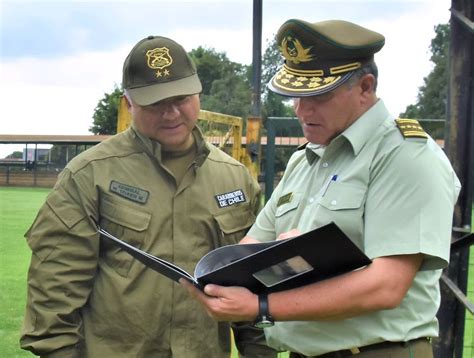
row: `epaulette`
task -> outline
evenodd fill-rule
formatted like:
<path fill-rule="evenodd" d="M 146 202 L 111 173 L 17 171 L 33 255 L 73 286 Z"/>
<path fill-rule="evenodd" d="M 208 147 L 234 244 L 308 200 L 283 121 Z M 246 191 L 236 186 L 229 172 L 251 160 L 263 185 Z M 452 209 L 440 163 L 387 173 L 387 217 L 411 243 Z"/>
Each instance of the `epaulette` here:
<path fill-rule="evenodd" d="M 297 147 L 297 150 L 301 150 L 306 148 L 306 146 L 310 143 L 308 142 L 305 143 Z"/>
<path fill-rule="evenodd" d="M 418 121 L 414 119 L 396 119 L 395 121 L 397 125 L 397 126 L 404 138 L 423 138 L 427 139 L 428 137 L 427 133 L 424 130 Z"/>

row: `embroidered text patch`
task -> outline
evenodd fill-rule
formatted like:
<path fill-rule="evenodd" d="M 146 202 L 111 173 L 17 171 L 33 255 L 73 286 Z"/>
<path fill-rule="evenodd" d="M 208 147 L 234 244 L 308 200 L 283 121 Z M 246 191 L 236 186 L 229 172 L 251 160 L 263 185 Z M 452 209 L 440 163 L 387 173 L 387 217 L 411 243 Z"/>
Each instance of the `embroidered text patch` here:
<path fill-rule="evenodd" d="M 110 191 L 111 191 L 123 197 L 132 201 L 144 204 L 147 202 L 149 196 L 149 192 L 145 190 L 124 184 L 120 183 L 116 181 L 111 181 L 110 186 Z"/>
<path fill-rule="evenodd" d="M 241 189 L 230 192 L 216 195 L 215 197 L 219 207 L 222 208 L 245 202 L 246 200 L 245 196 L 242 190 Z"/>

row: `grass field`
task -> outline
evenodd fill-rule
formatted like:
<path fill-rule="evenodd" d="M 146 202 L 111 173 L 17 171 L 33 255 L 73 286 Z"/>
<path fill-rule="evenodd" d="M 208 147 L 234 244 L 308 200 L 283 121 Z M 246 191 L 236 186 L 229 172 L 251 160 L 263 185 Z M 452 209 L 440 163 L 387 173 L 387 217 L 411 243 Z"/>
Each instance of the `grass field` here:
<path fill-rule="evenodd" d="M 14 358 L 19 357 L 31 357 L 32 355 L 27 352 L 20 350 L 18 341 L 19 337 L 19 330 L 22 322 L 25 302 L 26 282 L 26 275 L 31 253 L 23 237 L 33 220 L 49 189 L 12 188 L 0 187 L 0 297 L 0 357 Z"/>
<path fill-rule="evenodd" d="M 26 290 L 26 275 L 31 253 L 23 237 L 35 217 L 36 213 L 50 189 L 0 187 L 0 357 L 10 358 L 33 357 L 30 353 L 20 350 L 18 340 L 24 311 Z M 466 323 L 464 341 L 464 358 L 474 358 L 474 318 L 470 313 L 466 313 Z M 468 293 L 470 300 L 474 301 L 474 250 L 471 250 L 469 273 L 469 288 Z M 287 354 L 280 354 L 281 358 L 287 357 Z M 234 351 L 233 358 L 236 356 Z"/>

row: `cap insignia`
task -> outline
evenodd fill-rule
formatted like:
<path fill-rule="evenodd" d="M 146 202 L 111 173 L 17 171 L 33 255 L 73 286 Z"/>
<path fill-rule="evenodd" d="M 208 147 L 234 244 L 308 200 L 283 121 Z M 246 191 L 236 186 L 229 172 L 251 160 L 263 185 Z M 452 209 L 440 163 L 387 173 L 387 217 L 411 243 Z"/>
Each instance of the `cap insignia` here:
<path fill-rule="evenodd" d="M 173 59 L 169 53 L 169 49 L 165 47 L 160 48 L 156 48 L 151 50 L 146 51 L 147 60 L 147 64 L 149 68 L 157 70 L 156 73 L 156 77 L 168 76 L 171 73 L 167 70 L 159 71 L 169 66 L 173 63 Z"/>
<path fill-rule="evenodd" d="M 397 119 L 395 121 L 400 131 L 404 138 L 416 137 L 421 138 L 428 138 L 428 136 L 417 120 L 411 119 Z"/>
<path fill-rule="evenodd" d="M 313 60 L 313 55 L 309 54 L 309 52 L 312 48 L 312 46 L 305 48 L 299 40 L 294 38 L 291 36 L 286 36 L 282 41 L 280 48 L 281 51 L 286 60 L 290 61 L 296 64 L 303 62 L 307 62 Z"/>

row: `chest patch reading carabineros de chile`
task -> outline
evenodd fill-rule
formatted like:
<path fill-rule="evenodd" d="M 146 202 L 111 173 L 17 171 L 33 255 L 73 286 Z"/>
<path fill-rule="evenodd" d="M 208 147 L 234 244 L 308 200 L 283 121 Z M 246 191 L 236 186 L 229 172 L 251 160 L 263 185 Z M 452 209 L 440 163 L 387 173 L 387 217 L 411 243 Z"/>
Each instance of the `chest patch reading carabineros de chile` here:
<path fill-rule="evenodd" d="M 228 207 L 237 204 L 245 202 L 246 200 L 244 193 L 241 189 L 230 192 L 216 195 L 215 198 L 220 208 Z"/>
<path fill-rule="evenodd" d="M 111 191 L 123 197 L 132 201 L 144 204 L 147 202 L 149 196 L 149 192 L 145 190 L 135 187 L 120 183 L 116 181 L 111 181 L 110 186 L 110 191 Z"/>

